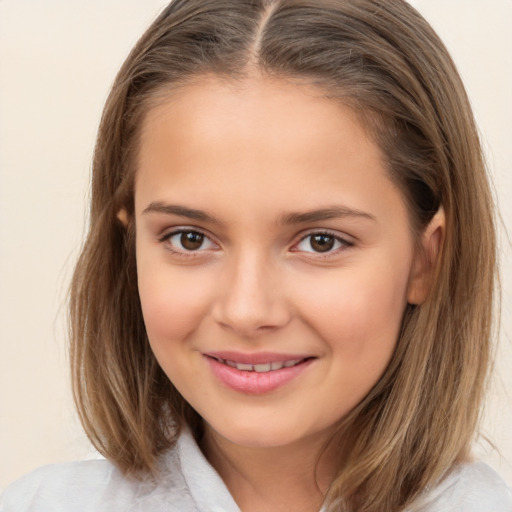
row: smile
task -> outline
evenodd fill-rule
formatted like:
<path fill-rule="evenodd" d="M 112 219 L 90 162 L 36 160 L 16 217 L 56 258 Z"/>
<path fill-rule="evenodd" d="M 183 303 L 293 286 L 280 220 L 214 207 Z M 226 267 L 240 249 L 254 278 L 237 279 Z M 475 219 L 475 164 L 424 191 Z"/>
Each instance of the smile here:
<path fill-rule="evenodd" d="M 290 368 L 295 366 L 304 361 L 306 359 L 297 359 L 282 361 L 269 362 L 265 363 L 255 364 L 240 363 L 235 361 L 214 357 L 217 361 L 230 367 L 235 368 L 241 371 L 263 373 L 279 370 L 283 368 Z"/>
<path fill-rule="evenodd" d="M 223 385 L 237 392 L 252 395 L 260 395 L 269 393 L 285 386 L 301 376 L 318 358 L 307 355 L 261 354 L 248 355 L 236 353 L 203 354 L 215 378 Z"/>

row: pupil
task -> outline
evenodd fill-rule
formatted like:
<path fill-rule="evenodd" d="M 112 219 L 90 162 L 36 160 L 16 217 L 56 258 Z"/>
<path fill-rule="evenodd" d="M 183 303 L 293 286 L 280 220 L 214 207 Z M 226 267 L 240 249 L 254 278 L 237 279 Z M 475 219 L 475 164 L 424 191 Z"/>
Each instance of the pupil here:
<path fill-rule="evenodd" d="M 310 244 L 313 249 L 318 252 L 326 252 L 332 249 L 334 245 L 334 237 L 329 235 L 313 235 Z"/>
<path fill-rule="evenodd" d="M 193 232 L 185 232 L 181 234 L 180 241 L 184 248 L 191 251 L 196 250 L 200 248 L 203 242 L 204 237 L 201 233 Z"/>

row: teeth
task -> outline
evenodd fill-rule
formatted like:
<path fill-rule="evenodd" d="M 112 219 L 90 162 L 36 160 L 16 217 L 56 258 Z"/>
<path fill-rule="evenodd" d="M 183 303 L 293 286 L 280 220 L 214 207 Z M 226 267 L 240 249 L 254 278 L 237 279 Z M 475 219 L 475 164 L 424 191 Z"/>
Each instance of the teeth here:
<path fill-rule="evenodd" d="M 238 370 L 247 371 L 254 371 L 254 366 L 250 364 L 236 363 L 236 367 Z"/>
<path fill-rule="evenodd" d="M 269 372 L 271 369 L 271 363 L 267 363 L 265 364 L 258 364 L 254 365 L 254 371 L 261 373 L 264 372 Z"/>
<path fill-rule="evenodd" d="M 284 367 L 288 368 L 294 366 L 298 364 L 301 360 L 292 360 L 284 362 Z"/>
<path fill-rule="evenodd" d="M 302 361 L 302 359 L 293 360 L 285 361 L 279 361 L 268 363 L 259 364 L 251 365 L 253 364 L 238 363 L 234 361 L 218 359 L 216 359 L 220 362 L 230 367 L 235 368 L 242 371 L 248 371 L 252 372 L 265 373 L 271 371 L 279 370 L 283 368 L 288 368 L 292 367 L 296 365 Z"/>

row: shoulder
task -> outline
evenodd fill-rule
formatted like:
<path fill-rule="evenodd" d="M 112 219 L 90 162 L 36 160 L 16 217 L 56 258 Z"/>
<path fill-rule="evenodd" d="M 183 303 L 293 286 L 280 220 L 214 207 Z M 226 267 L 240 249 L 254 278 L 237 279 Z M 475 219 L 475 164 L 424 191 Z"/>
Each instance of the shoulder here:
<path fill-rule="evenodd" d="M 94 460 L 44 466 L 23 477 L 7 488 L 0 498 L 0 512 L 158 512 L 162 511 L 177 512 L 188 512 L 196 509 L 190 499 L 174 455 L 170 452 L 166 457 L 166 473 L 154 478 L 139 480 L 125 475 L 110 462 L 105 460 Z"/>
<path fill-rule="evenodd" d="M 481 461 L 461 466 L 450 474 L 438 487 L 426 493 L 416 506 L 411 508 L 409 512 L 481 512 L 485 511 L 500 512 L 512 512 L 512 493 L 510 489 L 500 476 L 486 464 Z"/>
<path fill-rule="evenodd" d="M 107 489 L 117 485 L 124 494 L 129 494 L 129 485 L 123 484 L 123 478 L 119 471 L 109 462 L 105 460 L 92 460 L 87 461 L 50 465 L 42 467 L 19 479 L 7 488 L 0 499 L 0 512 L 7 512 L 32 512 L 88 510 L 104 510 L 97 507 L 96 497 Z M 76 507 L 80 500 L 85 500 L 81 504 L 82 508 Z"/>

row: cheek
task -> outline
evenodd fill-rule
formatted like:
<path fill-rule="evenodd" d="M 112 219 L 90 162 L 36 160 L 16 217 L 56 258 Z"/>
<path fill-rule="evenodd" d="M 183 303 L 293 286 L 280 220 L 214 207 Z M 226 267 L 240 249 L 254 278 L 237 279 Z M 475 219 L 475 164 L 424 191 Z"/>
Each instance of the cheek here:
<path fill-rule="evenodd" d="M 193 331 L 197 328 L 205 314 L 209 300 L 209 294 L 205 282 L 198 275 L 196 280 L 190 271 L 186 272 L 164 264 L 158 264 L 145 265 L 143 261 L 138 264 L 138 284 L 141 303 L 146 328 L 150 342 L 153 347 L 177 340 L 183 340 Z M 201 282 L 201 286 L 197 286 L 198 281 Z"/>
<path fill-rule="evenodd" d="M 360 361 L 362 365 L 370 367 L 382 364 L 382 359 L 389 359 L 397 340 L 406 303 L 407 277 L 397 272 L 359 272 L 352 270 L 345 275 L 332 276 L 321 286 L 309 287 L 310 293 L 302 299 L 304 315 L 308 322 L 325 341 L 332 352 L 342 353 L 347 360 Z"/>

